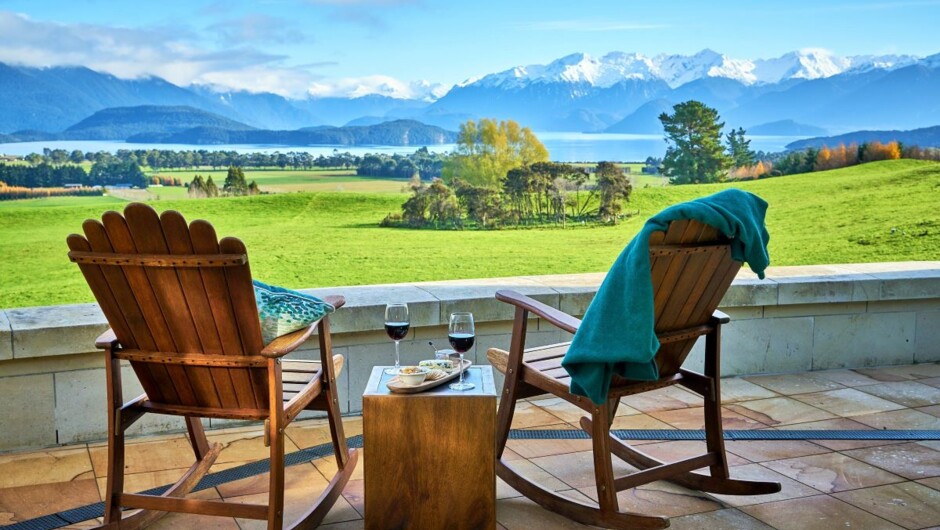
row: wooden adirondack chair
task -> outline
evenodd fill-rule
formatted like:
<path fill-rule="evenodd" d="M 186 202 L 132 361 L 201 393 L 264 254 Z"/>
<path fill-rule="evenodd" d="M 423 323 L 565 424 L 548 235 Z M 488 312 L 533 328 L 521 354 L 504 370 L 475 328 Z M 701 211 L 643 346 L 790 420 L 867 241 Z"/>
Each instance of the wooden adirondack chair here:
<path fill-rule="evenodd" d="M 105 352 L 108 411 L 108 470 L 104 528 L 140 528 L 170 511 L 267 520 L 269 529 L 282 529 L 284 509 L 284 429 L 303 410 L 322 410 L 328 415 L 338 471 L 313 506 L 291 528 L 310 528 L 318 525 L 339 496 L 357 463 L 358 452 L 347 448 L 337 401 L 336 375 L 342 366 L 342 356 L 332 356 L 329 321 L 326 317 L 304 329 L 281 337 L 264 347 L 245 246 L 238 238 L 217 239 L 213 226 L 199 219 L 188 226 L 179 212 L 168 211 L 159 216 L 149 205 L 129 204 L 123 214 L 106 212 L 101 220 L 87 220 L 83 225 L 84 235 L 68 236 L 69 258 L 78 264 L 112 328 L 95 342 Z M 270 445 L 270 489 L 268 505 L 230 503 L 184 498 L 208 471 L 221 450 L 221 444 L 208 444 L 200 418 L 220 418 L 265 421 L 265 439 Z M 124 432 L 146 412 L 184 416 L 196 461 L 177 483 L 160 496 L 124 493 Z M 146 394 L 122 404 L 121 361 L 129 361 Z M 321 362 L 282 360 L 285 355 L 301 345 L 317 329 Z M 122 520 L 122 508 L 139 508 L 143 510 Z M 345 303 L 343 296 L 327 298 L 337 308 Z"/>
<path fill-rule="evenodd" d="M 621 529 L 669 527 L 669 518 L 619 511 L 617 492 L 658 480 L 667 480 L 689 488 L 712 493 L 748 495 L 774 493 L 780 490 L 780 483 L 748 481 L 730 478 L 722 431 L 720 387 L 720 329 L 730 319 L 716 308 L 742 264 L 731 259 L 730 246 L 715 228 L 693 221 L 673 221 L 666 232 L 654 232 L 650 239 L 651 272 L 654 292 L 655 330 L 662 345 L 655 357 L 661 379 L 654 381 L 633 381 L 614 376 L 605 404 L 597 406 L 587 398 L 569 393 L 570 378 L 561 363 L 569 343 L 525 349 L 526 328 L 530 313 L 572 334 L 577 331 L 581 320 L 513 291 L 497 291 L 496 298 L 516 306 L 510 350 L 489 349 L 489 361 L 506 376 L 497 419 L 497 474 L 513 488 L 544 507 L 581 523 Z M 585 411 L 579 426 L 592 437 L 598 505 L 590 505 L 561 496 L 523 477 L 502 456 L 509 433 L 516 400 L 547 393 L 560 397 Z M 668 464 L 654 458 L 612 436 L 609 431 L 621 397 L 664 387 L 679 384 L 703 396 L 707 453 Z M 680 367 L 697 339 L 705 335 L 705 366 L 702 375 Z M 640 470 L 624 477 L 613 477 L 611 453 Z M 709 475 L 691 472 L 704 467 L 709 467 Z"/>

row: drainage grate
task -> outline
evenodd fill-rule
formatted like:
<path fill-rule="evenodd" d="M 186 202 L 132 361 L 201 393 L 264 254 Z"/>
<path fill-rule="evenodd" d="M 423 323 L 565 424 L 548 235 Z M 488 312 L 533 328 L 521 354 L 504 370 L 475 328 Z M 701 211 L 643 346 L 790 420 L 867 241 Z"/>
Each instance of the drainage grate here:
<path fill-rule="evenodd" d="M 940 440 L 940 431 L 926 430 L 725 430 L 724 435 L 726 440 L 750 441 L 761 440 Z M 105 504 L 100 502 L 0 527 L 0 530 L 49 530 L 103 516 Z M 258 475 L 269 471 L 269 461 L 265 459 L 206 475 L 193 490 L 198 491 L 245 478 Z M 622 429 L 610 431 L 614 436 L 626 440 L 705 440 L 704 430 L 634 430 Z M 567 429 L 551 430 L 510 430 L 509 438 L 514 440 L 535 439 L 541 440 L 562 439 L 589 439 L 588 434 L 581 430 Z M 292 466 L 333 455 L 334 451 L 331 442 L 285 455 L 285 466 Z M 363 444 L 362 435 L 347 438 L 347 444 L 352 448 L 361 448 Z M 160 486 L 140 493 L 159 495 L 170 486 Z"/>

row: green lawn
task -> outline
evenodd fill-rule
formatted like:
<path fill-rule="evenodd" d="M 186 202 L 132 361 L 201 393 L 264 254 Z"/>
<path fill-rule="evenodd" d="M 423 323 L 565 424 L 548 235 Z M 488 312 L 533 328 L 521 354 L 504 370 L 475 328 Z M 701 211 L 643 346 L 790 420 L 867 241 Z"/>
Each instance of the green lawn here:
<path fill-rule="evenodd" d="M 246 181 L 256 180 L 262 191 L 279 193 L 303 191 L 318 192 L 329 192 L 340 191 L 370 193 L 399 193 L 407 186 L 408 180 L 404 179 L 361 177 L 357 176 L 354 170 L 329 169 L 331 170 L 245 170 Z M 148 171 L 147 175 L 156 175 L 179 178 L 185 183 L 190 182 L 197 173 L 206 178 L 211 175 L 215 183 L 221 188 L 227 175 L 227 170 L 203 170 L 165 171 Z"/>
<path fill-rule="evenodd" d="M 596 271 L 604 271 L 648 217 L 666 206 L 733 186 L 757 193 L 769 202 L 768 225 L 771 235 L 770 252 L 773 265 L 919 260 L 936 260 L 940 254 L 940 163 L 904 160 L 873 163 L 839 170 L 732 184 L 636 188 L 627 209 L 637 215 L 613 227 L 484 231 L 436 231 L 379 228 L 377 224 L 388 212 L 399 212 L 404 195 L 383 193 L 294 193 L 245 198 L 163 201 L 153 203 L 158 210 L 178 209 L 188 218 L 208 218 L 221 234 L 242 237 L 249 249 L 254 277 L 291 288 Z M 66 260 L 65 235 L 80 229 L 82 220 L 121 206 L 113 197 L 94 197 L 0 202 L 0 308 L 91 301 L 91 296 L 76 266 Z"/>

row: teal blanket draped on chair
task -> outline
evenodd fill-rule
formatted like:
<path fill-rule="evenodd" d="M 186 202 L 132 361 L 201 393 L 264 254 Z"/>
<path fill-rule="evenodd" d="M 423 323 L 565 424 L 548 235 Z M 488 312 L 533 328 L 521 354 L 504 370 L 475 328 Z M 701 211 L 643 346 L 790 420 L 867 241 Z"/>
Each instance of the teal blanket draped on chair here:
<path fill-rule="evenodd" d="M 767 247 L 769 236 L 764 224 L 767 203 L 756 195 L 737 189 L 729 189 L 713 195 L 669 207 L 648 220 L 642 229 L 615 261 L 589 307 L 562 363 L 571 377 L 570 392 L 587 397 L 599 405 L 606 399 L 612 374 L 635 380 L 657 380 L 659 376 L 654 357 L 659 348 L 659 342 L 654 331 L 654 313 L 653 290 L 650 270 L 649 239 L 653 231 L 665 231 L 672 220 L 695 220 L 712 226 L 730 239 L 732 258 L 745 263 L 762 279 L 769 262 Z"/>

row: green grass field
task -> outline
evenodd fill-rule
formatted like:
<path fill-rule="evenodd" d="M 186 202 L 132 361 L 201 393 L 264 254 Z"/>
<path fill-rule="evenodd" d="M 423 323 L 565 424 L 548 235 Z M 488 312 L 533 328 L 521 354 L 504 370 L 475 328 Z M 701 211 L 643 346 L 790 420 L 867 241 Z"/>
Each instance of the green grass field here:
<path fill-rule="evenodd" d="M 598 271 L 604 271 L 649 216 L 669 205 L 733 186 L 757 193 L 770 203 L 768 219 L 772 265 L 784 265 L 940 259 L 940 163 L 903 160 L 868 164 L 832 171 L 731 184 L 637 188 L 626 209 L 636 215 L 616 226 L 561 229 L 550 228 L 491 231 L 440 231 L 379 228 L 378 223 L 388 212 L 399 212 L 405 195 L 385 193 L 294 193 L 256 197 L 195 200 L 163 200 L 152 203 L 158 210 L 179 209 L 188 219 L 203 218 L 212 221 L 220 235 L 236 235 L 247 243 L 255 278 L 292 288 Z M 68 198 L 0 202 L 0 308 L 84 302 L 93 299 L 76 266 L 66 259 L 65 235 L 79 230 L 83 220 L 120 207 L 122 202 L 112 197 Z"/>
<path fill-rule="evenodd" d="M 408 179 L 358 177 L 353 170 L 332 169 L 331 170 L 246 170 L 245 175 L 248 182 L 256 180 L 262 191 L 277 193 L 304 191 L 315 192 L 332 192 L 341 191 L 367 193 L 400 193 L 407 185 Z M 197 173 L 206 178 L 211 175 L 215 183 L 221 188 L 227 175 L 227 170 L 203 170 L 167 171 L 147 171 L 147 175 L 156 175 L 179 178 L 185 183 L 190 182 Z M 160 194 L 169 187 L 150 191 Z M 185 189 L 180 197 L 185 199 Z M 169 195 L 165 198 L 175 198 Z"/>

